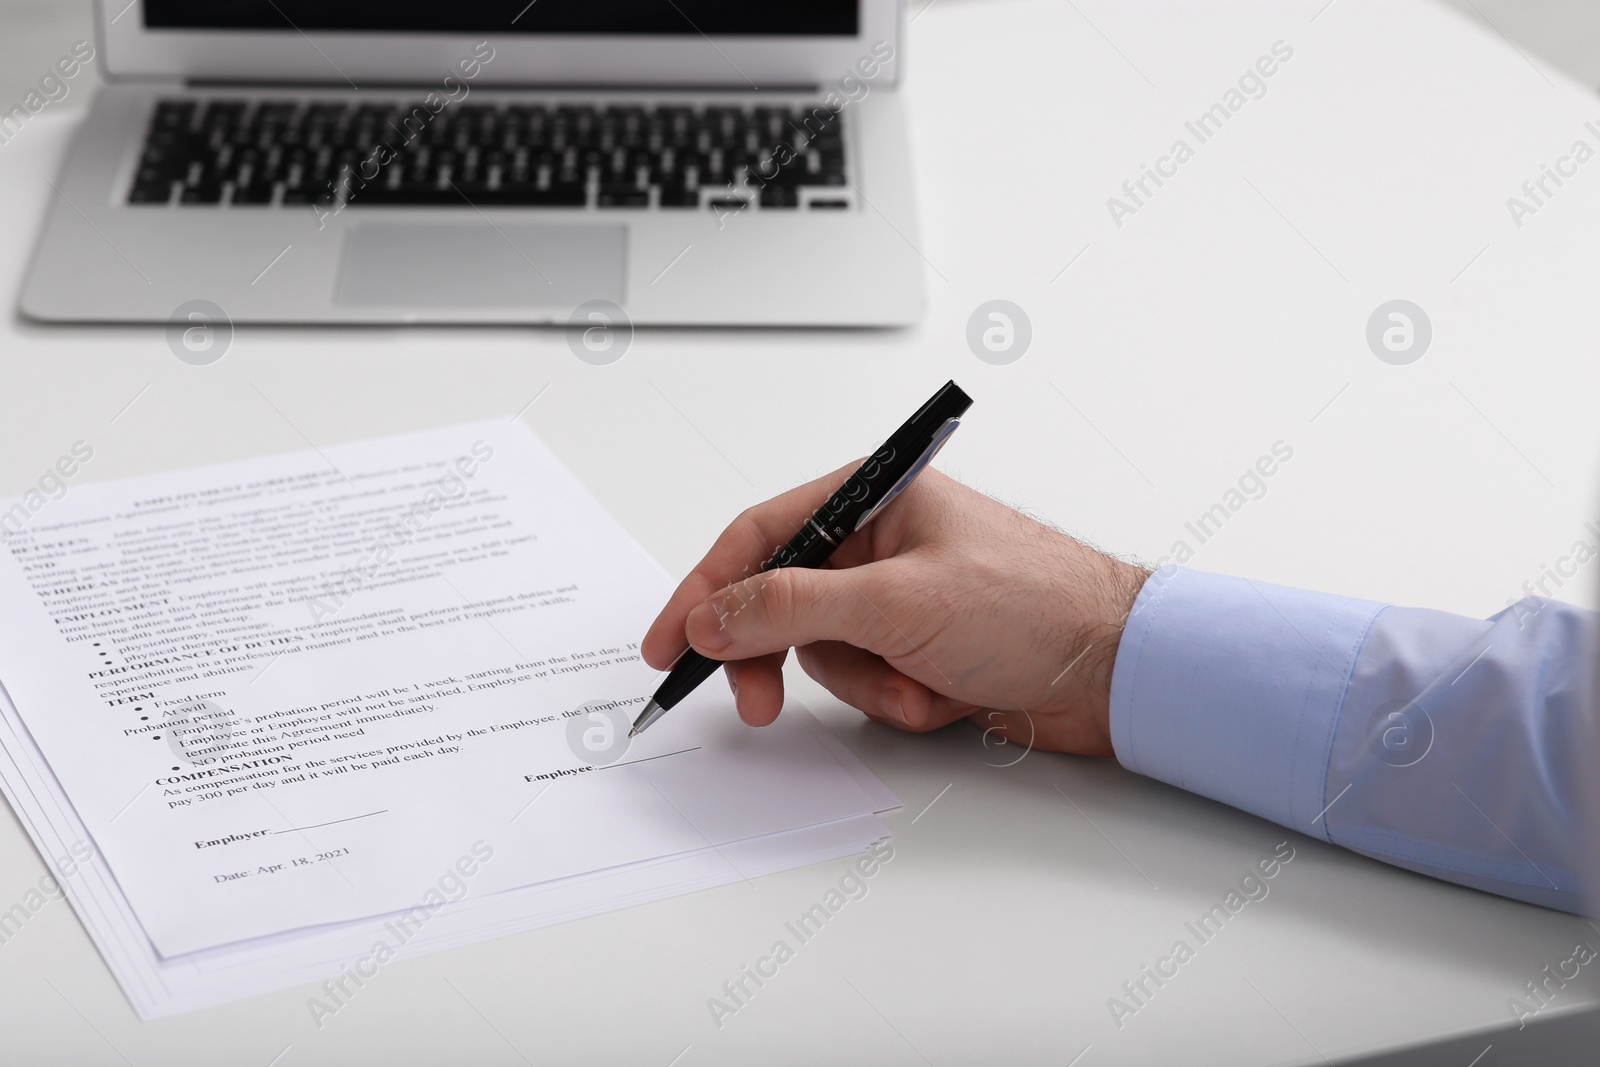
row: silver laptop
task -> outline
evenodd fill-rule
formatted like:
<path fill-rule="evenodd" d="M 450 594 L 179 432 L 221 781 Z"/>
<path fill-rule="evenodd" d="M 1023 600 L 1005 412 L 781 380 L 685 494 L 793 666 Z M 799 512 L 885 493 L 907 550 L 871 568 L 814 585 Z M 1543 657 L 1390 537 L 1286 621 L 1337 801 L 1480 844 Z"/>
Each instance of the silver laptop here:
<path fill-rule="evenodd" d="M 923 308 L 922 260 L 900 96 L 900 6 L 897 0 L 386 0 L 103 0 L 97 5 L 104 86 L 72 143 L 20 301 L 26 316 L 51 321 L 174 321 L 209 306 L 235 322 L 435 322 L 568 323 L 592 320 L 595 308 L 617 309 L 634 324 L 787 325 L 896 325 L 914 322 Z"/>

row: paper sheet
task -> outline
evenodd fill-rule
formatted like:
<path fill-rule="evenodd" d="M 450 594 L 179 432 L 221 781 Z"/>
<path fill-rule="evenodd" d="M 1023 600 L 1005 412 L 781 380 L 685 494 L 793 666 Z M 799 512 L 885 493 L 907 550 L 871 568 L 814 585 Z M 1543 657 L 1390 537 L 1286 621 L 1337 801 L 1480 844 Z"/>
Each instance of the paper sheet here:
<path fill-rule="evenodd" d="M 0 555 L 0 674 L 20 719 L 154 949 L 166 958 L 414 909 L 449 871 L 469 868 L 475 899 L 657 860 L 693 856 L 725 873 L 730 844 L 866 817 L 883 806 L 795 714 L 759 732 L 737 723 L 724 687 L 709 684 L 626 750 L 607 746 L 657 682 L 632 646 L 671 587 L 665 575 L 520 424 L 485 423 L 83 487 L 42 509 Z"/>

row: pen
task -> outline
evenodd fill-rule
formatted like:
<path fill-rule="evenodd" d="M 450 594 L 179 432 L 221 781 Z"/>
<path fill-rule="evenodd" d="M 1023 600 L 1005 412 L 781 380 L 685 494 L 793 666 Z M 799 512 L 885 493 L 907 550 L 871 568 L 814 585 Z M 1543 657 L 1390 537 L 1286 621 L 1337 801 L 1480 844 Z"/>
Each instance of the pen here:
<path fill-rule="evenodd" d="M 874 452 L 803 526 L 788 543 L 761 566 L 760 572 L 786 567 L 818 568 L 849 535 L 867 524 L 917 477 L 953 433 L 973 400 L 950 380 Z M 723 663 L 689 649 L 680 657 L 632 726 L 628 737 L 637 736 L 709 678 Z"/>

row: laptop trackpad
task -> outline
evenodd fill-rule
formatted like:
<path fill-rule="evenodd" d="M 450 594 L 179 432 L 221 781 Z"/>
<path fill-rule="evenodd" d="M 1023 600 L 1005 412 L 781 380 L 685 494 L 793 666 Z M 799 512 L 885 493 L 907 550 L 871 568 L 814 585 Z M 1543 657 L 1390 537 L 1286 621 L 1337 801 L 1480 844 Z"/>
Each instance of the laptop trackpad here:
<path fill-rule="evenodd" d="M 341 304 L 416 307 L 544 307 L 569 308 L 593 299 L 624 303 L 626 226 L 502 222 L 491 224 L 481 219 L 456 223 L 358 223 L 347 233 L 335 300 Z"/>

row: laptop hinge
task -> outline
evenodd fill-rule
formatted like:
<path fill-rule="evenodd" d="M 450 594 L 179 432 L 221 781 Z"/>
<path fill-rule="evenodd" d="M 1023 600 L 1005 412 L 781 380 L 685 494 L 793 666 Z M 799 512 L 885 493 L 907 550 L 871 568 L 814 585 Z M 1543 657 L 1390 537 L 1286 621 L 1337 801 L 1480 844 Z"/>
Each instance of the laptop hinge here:
<path fill-rule="evenodd" d="M 654 93 L 723 93 L 747 95 L 784 94 L 818 94 L 821 90 L 817 83 L 771 84 L 756 88 L 726 85 L 666 84 L 627 85 L 584 83 L 545 83 L 533 82 L 499 83 L 479 82 L 474 88 L 487 92 L 529 92 Z M 187 89 L 235 91 L 243 89 L 258 90 L 337 92 L 408 92 L 428 91 L 435 83 L 373 81 L 354 88 L 347 82 L 266 80 L 258 79 L 184 79 L 182 84 Z"/>

